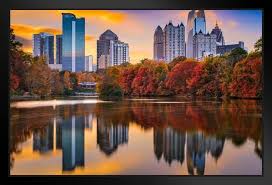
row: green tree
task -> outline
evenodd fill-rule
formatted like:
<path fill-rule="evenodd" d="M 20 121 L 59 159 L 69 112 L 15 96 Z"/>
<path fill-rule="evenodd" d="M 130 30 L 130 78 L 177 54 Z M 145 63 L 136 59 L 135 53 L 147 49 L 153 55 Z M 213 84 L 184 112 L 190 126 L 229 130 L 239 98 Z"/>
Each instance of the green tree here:
<path fill-rule="evenodd" d="M 234 49 L 231 52 L 226 55 L 226 59 L 229 61 L 232 66 L 233 68 L 237 62 L 247 57 L 247 53 L 248 55 L 247 51 L 239 47 Z"/>
<path fill-rule="evenodd" d="M 258 52 L 262 53 L 262 37 L 259 39 L 258 40 L 254 45 L 255 52 Z"/>

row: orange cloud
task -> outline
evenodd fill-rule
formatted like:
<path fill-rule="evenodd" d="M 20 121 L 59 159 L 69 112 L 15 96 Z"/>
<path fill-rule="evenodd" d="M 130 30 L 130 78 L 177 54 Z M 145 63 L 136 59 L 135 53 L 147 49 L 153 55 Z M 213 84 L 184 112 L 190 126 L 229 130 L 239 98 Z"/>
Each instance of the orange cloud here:
<path fill-rule="evenodd" d="M 11 24 L 11 27 L 14 31 L 15 35 L 22 37 L 26 39 L 32 39 L 33 34 L 43 32 L 49 33 L 54 35 L 58 34 L 61 34 L 61 30 L 53 28 L 43 27 L 36 27 L 28 25 L 18 24 Z"/>
<path fill-rule="evenodd" d="M 30 25 L 18 24 L 11 24 L 10 28 L 11 27 L 13 29 L 17 39 L 23 43 L 23 50 L 27 52 L 32 52 L 32 46 L 28 43 L 31 42 L 33 34 L 43 32 L 49 33 L 54 35 L 61 34 L 61 30 L 55 28 L 41 27 L 35 27 Z M 85 40 L 88 41 L 94 41 L 95 39 L 95 37 L 91 35 L 87 35 L 86 33 Z M 88 50 L 90 49 L 87 46 Z"/>
<path fill-rule="evenodd" d="M 119 23 L 123 22 L 126 18 L 127 16 L 125 13 L 113 11 L 107 10 L 59 10 L 60 13 L 72 13 L 79 17 L 92 18 L 98 19 L 104 21 L 114 23 Z"/>
<path fill-rule="evenodd" d="M 212 29 L 215 25 L 216 23 L 216 21 L 219 26 L 220 28 L 223 24 L 223 23 L 217 15 L 214 10 L 206 10 L 205 12 L 206 22 Z"/>
<path fill-rule="evenodd" d="M 230 28 L 234 28 L 237 27 L 238 23 L 235 21 L 231 20 L 227 22 L 227 24 Z"/>

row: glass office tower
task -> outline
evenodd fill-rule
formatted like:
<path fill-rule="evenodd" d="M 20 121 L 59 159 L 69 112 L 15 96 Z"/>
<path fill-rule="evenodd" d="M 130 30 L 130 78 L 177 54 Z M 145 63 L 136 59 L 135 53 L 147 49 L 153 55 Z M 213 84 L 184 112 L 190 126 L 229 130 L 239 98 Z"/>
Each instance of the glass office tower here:
<path fill-rule="evenodd" d="M 42 56 L 46 58 L 46 63 L 49 64 L 54 64 L 54 36 L 48 33 L 41 32 L 41 33 L 33 35 L 33 55 L 34 57 L 39 56 L 39 57 Z"/>
<path fill-rule="evenodd" d="M 56 35 L 56 64 L 62 64 L 62 35 Z"/>
<path fill-rule="evenodd" d="M 204 17 L 196 17 L 194 20 L 193 35 L 195 35 L 195 34 L 200 32 L 200 31 L 204 34 L 206 34 L 206 22 Z"/>
<path fill-rule="evenodd" d="M 74 14 L 68 13 L 62 13 L 62 55 L 63 53 L 62 62 L 62 69 L 65 70 L 74 72 L 83 71 L 84 71 L 85 67 L 85 18 L 76 18 Z"/>
<path fill-rule="evenodd" d="M 191 10 L 188 15 L 187 24 L 187 35 L 186 52 L 186 57 L 188 58 L 192 58 L 193 56 L 193 36 L 200 31 L 200 28 L 205 35 L 206 31 L 206 25 L 205 14 L 204 10 Z"/>

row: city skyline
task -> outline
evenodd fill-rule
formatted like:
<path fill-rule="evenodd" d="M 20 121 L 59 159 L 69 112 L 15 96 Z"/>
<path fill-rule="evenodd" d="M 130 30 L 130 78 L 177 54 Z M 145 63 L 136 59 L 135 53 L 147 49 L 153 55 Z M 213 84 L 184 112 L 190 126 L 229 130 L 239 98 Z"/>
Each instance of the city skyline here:
<path fill-rule="evenodd" d="M 145 58 L 153 59 L 153 35 L 156 28 L 159 25 L 163 27 L 170 21 L 172 21 L 174 25 L 183 22 L 186 30 L 187 17 L 189 10 L 128 10 L 126 11 L 104 10 L 30 10 L 26 11 L 16 10 L 11 10 L 11 26 L 14 30 L 18 40 L 24 44 L 24 50 L 32 52 L 31 42 L 31 38 L 34 33 L 45 32 L 56 35 L 61 33 L 61 13 L 68 12 L 73 13 L 78 17 L 84 17 L 86 20 L 85 30 L 86 30 L 85 40 L 86 44 L 85 51 L 86 55 L 91 55 L 96 59 L 96 41 L 101 33 L 108 29 L 110 29 L 130 45 L 130 59 L 131 63 L 136 63 Z M 255 42 L 262 36 L 262 10 L 205 10 L 207 29 L 209 32 L 214 28 L 216 21 L 223 32 L 226 44 L 231 44 L 236 43 L 241 40 L 245 42 L 245 46 L 248 50 L 252 50 Z M 39 18 L 35 18 L 35 13 L 39 13 Z M 233 34 L 233 29 L 236 29 L 237 34 Z M 127 27 L 128 29 L 123 29 Z"/>

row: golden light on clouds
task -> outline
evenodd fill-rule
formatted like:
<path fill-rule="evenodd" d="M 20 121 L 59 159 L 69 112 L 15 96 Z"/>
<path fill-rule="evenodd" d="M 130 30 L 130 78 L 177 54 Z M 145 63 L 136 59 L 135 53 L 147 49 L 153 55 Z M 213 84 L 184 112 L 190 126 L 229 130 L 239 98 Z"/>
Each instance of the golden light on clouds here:
<path fill-rule="evenodd" d="M 54 35 L 61 34 L 61 30 L 55 29 L 56 28 L 39 27 L 35 27 L 30 25 L 16 24 L 11 24 L 11 27 L 14 31 L 15 35 L 22 37 L 26 39 L 32 39 L 33 34 L 43 32 L 49 33 Z"/>
<path fill-rule="evenodd" d="M 92 18 L 97 19 L 104 21 L 106 21 L 112 23 L 119 23 L 123 22 L 126 18 L 127 16 L 125 13 L 121 12 L 117 12 L 109 10 L 58 10 L 59 13 L 72 13 L 76 15 L 78 17 Z"/>

